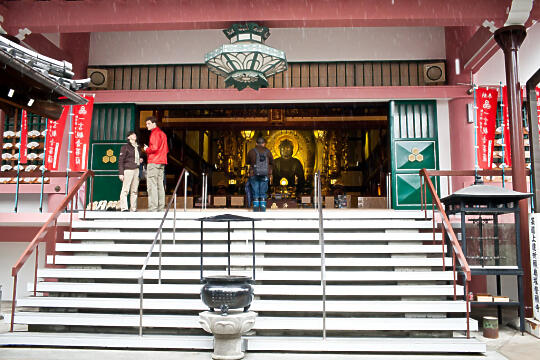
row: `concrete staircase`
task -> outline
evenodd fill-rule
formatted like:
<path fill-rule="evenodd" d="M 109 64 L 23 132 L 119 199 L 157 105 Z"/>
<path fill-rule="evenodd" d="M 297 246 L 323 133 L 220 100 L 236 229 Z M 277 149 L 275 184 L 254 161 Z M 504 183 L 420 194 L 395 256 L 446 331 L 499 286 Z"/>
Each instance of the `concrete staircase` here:
<path fill-rule="evenodd" d="M 172 213 L 165 223 L 163 236 L 162 283 L 158 284 L 158 246 L 145 273 L 144 297 L 143 338 L 137 335 L 139 323 L 139 287 L 137 279 L 162 215 L 154 213 L 87 212 L 86 220 L 76 220 L 70 242 L 57 243 L 57 256 L 48 255 L 47 262 L 50 266 L 38 270 L 37 296 L 32 296 L 33 284 L 26 285 L 30 296 L 18 301 L 15 322 L 29 325 L 29 333 L 0 335 L 0 345 L 72 346 L 140 348 L 212 349 L 212 338 L 199 327 L 198 313 L 206 309 L 199 298 L 200 224 L 197 218 L 227 213 L 260 218 L 256 223 L 256 297 L 250 309 L 259 313 L 253 333 L 246 337 L 247 351 L 342 352 L 481 353 L 486 351 L 485 344 L 463 337 L 467 326 L 462 286 L 457 287 L 458 300 L 453 300 L 451 259 L 442 260 L 440 234 L 436 234 L 437 243 L 433 244 L 432 223 L 420 212 L 401 212 L 385 210 L 330 210 L 324 212 L 327 292 L 326 340 L 322 340 L 321 265 L 317 213 L 312 210 L 269 211 L 265 213 L 251 213 L 239 210 L 210 210 L 204 213 L 198 211 L 178 212 L 174 244 Z M 227 223 L 205 223 L 205 275 L 227 273 Z M 232 274 L 252 275 L 252 235 L 250 222 L 232 222 L 231 227 L 231 254 Z M 477 321 L 470 319 L 470 329 L 477 330 Z"/>

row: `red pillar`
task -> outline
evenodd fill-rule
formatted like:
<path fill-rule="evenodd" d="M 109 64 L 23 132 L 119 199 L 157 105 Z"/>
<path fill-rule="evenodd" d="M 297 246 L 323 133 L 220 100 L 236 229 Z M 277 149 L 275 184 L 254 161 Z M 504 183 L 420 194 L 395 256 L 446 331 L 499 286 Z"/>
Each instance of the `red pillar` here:
<path fill-rule="evenodd" d="M 508 109 L 510 126 L 512 171 L 512 182 L 514 190 L 520 192 L 527 192 L 527 186 L 522 121 L 520 88 L 518 72 L 518 52 L 519 48 L 526 36 L 526 30 L 524 26 L 520 25 L 514 25 L 501 28 L 495 32 L 494 37 L 496 41 L 503 51 L 505 60 L 505 68 L 506 76 Z M 530 318 L 533 314 L 532 310 L 532 290 L 530 262 L 530 255 L 528 229 L 528 200 L 523 200 L 519 202 L 520 208 L 520 224 L 521 256 L 524 274 L 523 279 L 523 284 L 525 308 L 525 316 Z"/>
<path fill-rule="evenodd" d="M 467 121 L 467 105 L 473 103 L 473 97 L 465 92 L 462 97 L 456 98 L 449 100 L 450 135 L 449 133 L 451 148 L 451 170 L 469 170 L 474 169 L 475 160 L 474 157 L 474 124 Z M 447 80 L 449 85 L 470 83 L 472 74 L 463 72 L 463 64 L 460 64 L 460 69 L 456 69 L 456 59 L 460 59 L 461 49 L 463 45 L 471 38 L 475 31 L 475 27 L 445 27 L 445 37 L 447 73 Z M 474 179 L 465 177 L 452 177 L 452 191 L 458 190 L 473 183 Z M 459 70 L 460 74 L 456 74 L 456 70 Z"/>
<path fill-rule="evenodd" d="M 60 33 L 60 48 L 68 54 L 73 65 L 73 70 L 75 74 L 75 78 L 86 78 L 89 57 L 90 37 L 90 33 Z"/>

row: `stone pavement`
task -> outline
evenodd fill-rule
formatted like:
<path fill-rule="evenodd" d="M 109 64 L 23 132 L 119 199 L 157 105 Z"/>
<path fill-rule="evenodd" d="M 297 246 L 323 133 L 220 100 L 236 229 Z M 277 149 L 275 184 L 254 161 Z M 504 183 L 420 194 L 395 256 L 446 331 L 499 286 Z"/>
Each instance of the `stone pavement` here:
<path fill-rule="evenodd" d="M 517 331 L 507 327 L 500 328 L 499 339 L 487 339 L 481 336 L 481 333 L 477 333 L 476 337 L 487 343 L 488 351 L 485 355 L 446 355 L 442 356 L 430 355 L 380 355 L 368 354 L 364 355 L 344 354 L 303 354 L 281 353 L 250 353 L 246 354 L 245 360 L 280 360 L 284 359 L 291 360 L 373 360 L 456 360 L 460 359 L 471 360 L 536 360 L 540 358 L 540 340 L 528 334 L 522 335 Z M 0 349 L 0 360 L 71 360 L 75 359 L 80 360 L 137 360 L 209 360 L 211 352 L 163 351 L 106 350 L 96 349 L 63 349 L 6 347 Z M 0 331 L 6 331 L 7 327 L 3 326 Z"/>
<path fill-rule="evenodd" d="M 244 360 L 368 360 L 411 360 L 415 359 L 423 360 L 540 360 L 540 340 L 526 333 L 522 336 L 520 332 L 506 326 L 499 329 L 499 339 L 488 339 L 483 337 L 481 332 L 474 333 L 478 339 L 487 343 L 488 352 L 484 355 L 444 355 L 439 356 L 433 355 L 383 355 L 367 354 L 363 355 L 347 354 L 303 354 L 281 353 L 247 353 Z M 68 349 L 46 348 L 0 347 L 0 360 L 93 360 L 97 359 L 104 360 L 210 360 L 211 351 L 201 352 L 175 351 L 113 350 L 93 349 Z M 4 320 L 0 320 L 0 334 L 9 331 L 9 325 Z M 17 325 L 15 331 L 25 331 L 27 326 Z M 2 306 L 3 313 L 7 313 L 10 309 L 6 306 Z"/>

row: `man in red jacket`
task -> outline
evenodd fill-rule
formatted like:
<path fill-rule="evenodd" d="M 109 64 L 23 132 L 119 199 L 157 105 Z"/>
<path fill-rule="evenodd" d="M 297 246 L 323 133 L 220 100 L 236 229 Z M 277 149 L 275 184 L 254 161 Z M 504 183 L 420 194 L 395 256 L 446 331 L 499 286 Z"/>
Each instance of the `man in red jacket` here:
<path fill-rule="evenodd" d="M 155 116 L 151 116 L 146 119 L 146 126 L 149 131 L 151 131 L 149 145 L 144 145 L 144 150 L 147 155 L 147 181 L 148 203 L 148 211 L 164 211 L 165 203 L 164 174 L 165 165 L 167 164 L 167 153 L 169 153 L 166 134 L 162 130 L 157 127 Z"/>

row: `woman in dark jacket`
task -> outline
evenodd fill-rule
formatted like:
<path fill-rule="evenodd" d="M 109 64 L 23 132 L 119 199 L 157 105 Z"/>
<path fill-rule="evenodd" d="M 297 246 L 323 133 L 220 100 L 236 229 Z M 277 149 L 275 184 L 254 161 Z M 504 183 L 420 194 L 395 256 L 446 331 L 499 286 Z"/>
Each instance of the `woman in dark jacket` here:
<path fill-rule="evenodd" d="M 143 161 L 137 140 L 137 136 L 135 132 L 132 131 L 128 133 L 126 144 L 121 147 L 119 158 L 119 178 L 122 182 L 122 188 L 120 198 L 121 211 L 128 211 L 127 195 L 130 193 L 130 211 L 136 211 L 137 207 L 137 200 L 139 181 L 139 164 Z"/>

